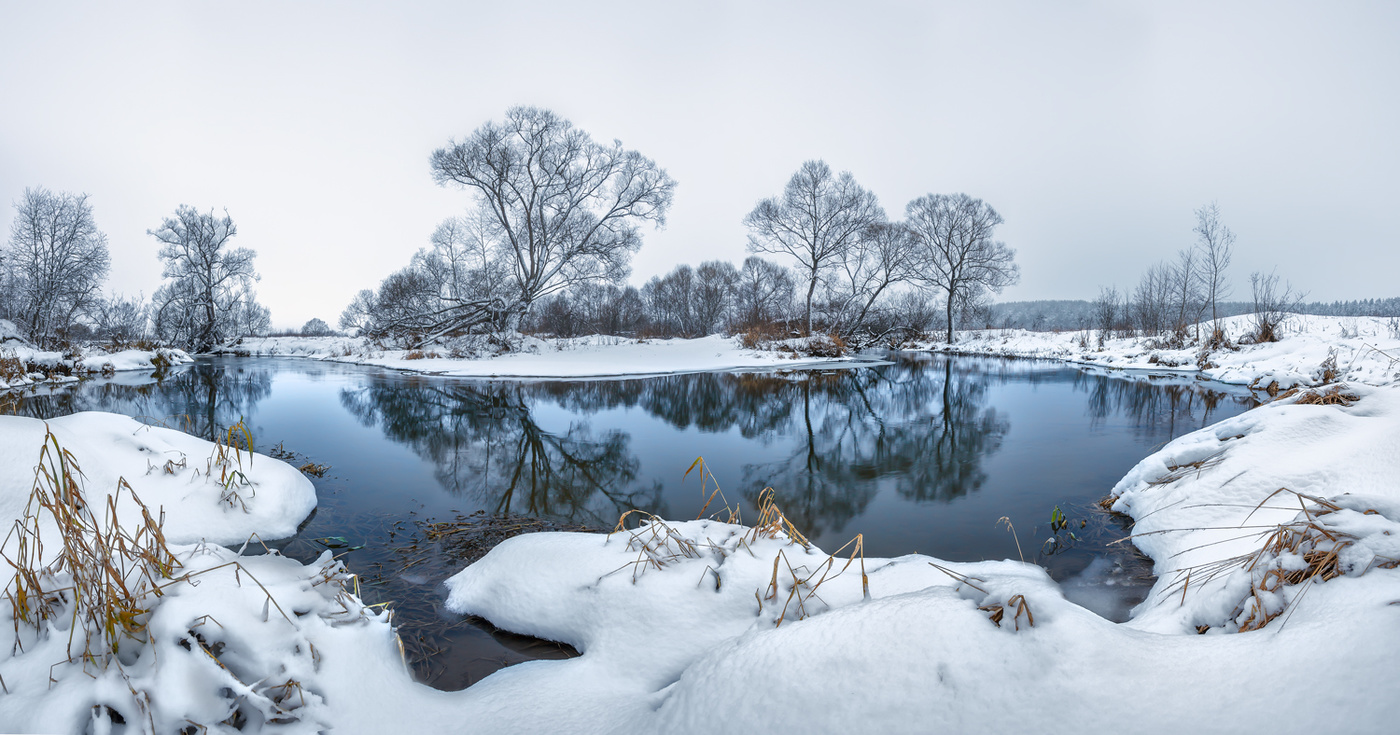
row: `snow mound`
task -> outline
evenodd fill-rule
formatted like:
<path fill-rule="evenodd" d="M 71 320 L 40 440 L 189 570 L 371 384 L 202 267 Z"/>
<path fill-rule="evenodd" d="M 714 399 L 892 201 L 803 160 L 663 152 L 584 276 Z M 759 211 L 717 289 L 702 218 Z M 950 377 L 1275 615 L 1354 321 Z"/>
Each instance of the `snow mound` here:
<path fill-rule="evenodd" d="M 269 540 L 293 535 L 298 525 L 316 505 L 315 487 L 300 472 L 285 463 L 266 456 L 227 450 L 228 464 L 220 465 L 215 444 L 174 430 L 148 426 L 130 418 L 103 412 L 85 412 L 44 421 L 22 417 L 0 416 L 0 481 L 0 521 L 6 528 L 21 517 L 35 479 L 33 471 L 48 429 L 61 447 L 72 451 L 83 473 L 90 500 L 102 504 L 118 490 L 118 479 L 124 479 L 151 510 L 165 514 L 164 532 L 169 543 L 203 542 L 240 544 L 256 533 Z M 140 521 L 134 506 L 120 506 L 124 526 Z"/>

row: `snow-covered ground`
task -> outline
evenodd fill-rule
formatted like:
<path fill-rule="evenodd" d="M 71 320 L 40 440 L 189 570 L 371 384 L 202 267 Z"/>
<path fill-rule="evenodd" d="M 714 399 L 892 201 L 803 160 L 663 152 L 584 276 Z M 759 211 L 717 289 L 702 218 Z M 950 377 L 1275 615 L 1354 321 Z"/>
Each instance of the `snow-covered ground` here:
<path fill-rule="evenodd" d="M 380 615 L 366 610 L 341 587 L 349 578 L 329 554 L 307 566 L 276 555 L 243 556 L 215 544 L 289 536 L 316 505 L 314 486 L 293 468 L 269 457 L 233 451 L 170 429 L 148 427 L 130 418 L 103 413 L 81 413 L 47 421 L 0 415 L 0 522 L 6 530 L 0 576 L 6 604 L 0 604 L 0 730 L 7 732 L 177 732 L 189 725 L 195 731 L 234 732 L 233 722 L 254 733 L 280 718 L 288 731 L 314 732 L 332 721 L 320 672 L 336 665 L 337 641 L 353 635 L 356 649 L 394 648 L 393 633 Z M 146 548 L 147 555 L 119 551 Z M 60 534 L 60 517 L 70 532 Z"/>
<path fill-rule="evenodd" d="M 236 354 L 301 357 L 369 365 L 444 376 L 471 377 L 566 378 L 664 374 L 783 367 L 802 367 L 842 361 L 837 358 L 804 357 L 780 347 L 763 350 L 743 348 L 738 338 L 713 335 L 705 338 L 641 340 L 621 337 L 603 336 L 544 340 L 523 336 L 515 350 L 496 356 L 454 355 L 445 347 L 410 350 L 379 349 L 357 337 L 289 337 L 245 338 L 224 351 Z"/>
<path fill-rule="evenodd" d="M 122 651 L 105 670 L 62 661 L 73 646 L 58 618 L 43 636 L 18 625 L 22 653 L 0 645 L 0 730 L 80 731 L 98 704 L 173 732 L 187 719 L 223 733 L 242 718 L 244 732 L 702 732 L 741 728 L 820 733 L 879 732 L 1393 732 L 1400 713 L 1394 658 L 1400 646 L 1400 396 L 1393 366 L 1358 350 L 1359 341 L 1390 352 L 1383 335 L 1330 336 L 1316 328 L 1292 332 L 1280 344 L 1240 349 L 1235 382 L 1315 383 L 1330 351 L 1347 385 L 1303 390 L 1173 441 L 1142 461 L 1111 490 L 1114 509 L 1137 519 L 1132 542 L 1153 558 L 1159 580 L 1129 622 L 1117 625 L 1069 601 L 1041 568 L 1014 560 L 952 564 L 920 555 L 863 560 L 810 547 L 774 512 L 745 526 L 714 521 L 652 522 L 611 535 L 542 532 L 508 540 L 449 580 L 449 608 L 485 617 L 504 629 L 571 643 L 582 657 L 513 665 L 460 692 L 438 692 L 410 681 L 388 625 L 341 588 L 345 575 L 329 558 L 307 567 L 273 555 L 240 560 L 242 577 L 227 565 L 233 552 L 201 545 L 179 547 L 180 573 L 213 569 L 190 583 L 173 584 L 149 616 L 149 642 Z M 234 538 L 252 528 L 285 534 L 272 514 L 305 515 L 304 482 L 267 457 L 254 457 L 247 476 L 259 484 L 246 512 L 222 502 L 208 444 L 99 413 L 49 422 L 83 465 L 91 498 L 102 498 L 120 472 L 148 504 L 166 506 L 169 539 Z M 14 519 L 30 490 L 42 429 L 31 420 L 0 417 L 0 511 Z M 173 453 L 188 458 L 171 476 L 156 459 Z M 0 619 L 0 637 L 17 626 Z"/>
<path fill-rule="evenodd" d="M 42 383 L 60 383 L 78 380 L 78 376 L 128 371 L 151 370 L 161 366 L 168 367 L 193 362 L 192 358 L 184 351 L 172 348 L 163 348 L 151 351 L 141 350 L 127 350 L 110 353 L 94 348 L 85 348 L 77 355 L 66 355 L 62 352 L 41 350 L 19 338 L 13 324 L 5 320 L 0 320 L 0 392 Z"/>
<path fill-rule="evenodd" d="M 1329 366 L 1336 371 L 1336 379 L 1386 385 L 1400 378 L 1400 319 L 1292 315 L 1281 325 L 1279 342 L 1259 344 L 1238 344 L 1254 328 L 1251 314 L 1222 319 L 1223 328 L 1235 347 L 1203 352 L 1199 344 L 1177 349 L 1158 348 L 1147 338 L 1107 338 L 1100 347 L 1097 330 L 1056 333 L 993 329 L 958 332 L 951 350 L 960 353 L 1053 359 L 1114 369 L 1145 370 L 1163 373 L 1196 373 L 1221 382 L 1266 388 L 1276 381 L 1278 390 L 1321 382 Z M 949 352 L 947 343 L 933 343 L 923 347 Z"/>

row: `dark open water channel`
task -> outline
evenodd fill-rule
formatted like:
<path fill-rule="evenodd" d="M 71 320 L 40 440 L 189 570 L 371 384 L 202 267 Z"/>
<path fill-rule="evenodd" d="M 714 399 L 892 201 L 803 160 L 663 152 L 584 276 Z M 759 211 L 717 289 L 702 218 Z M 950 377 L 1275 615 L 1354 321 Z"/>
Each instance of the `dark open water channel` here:
<path fill-rule="evenodd" d="M 1093 507 L 1137 461 L 1173 437 L 1241 412 L 1254 404 L 1248 392 L 1186 380 L 1111 377 L 1056 363 L 915 355 L 896 357 L 893 364 L 837 370 L 700 374 L 632 379 L 540 382 L 457 380 L 298 359 L 217 358 L 176 370 L 162 380 L 129 374 L 26 396 L 16 413 L 44 418 L 86 410 L 114 411 L 204 435 L 243 418 L 263 453 L 279 443 L 298 458 L 332 467 L 316 484 L 320 505 L 296 538 L 278 544 L 286 554 L 307 561 L 331 547 L 363 578 L 366 602 L 390 601 L 419 679 L 441 688 L 458 689 L 511 662 L 566 655 L 555 645 L 508 635 L 442 610 L 442 580 L 463 565 L 425 535 L 425 523 L 508 514 L 605 529 L 632 507 L 677 520 L 694 518 L 704 502 L 696 475 L 681 477 L 697 456 L 704 456 L 731 503 L 740 503 L 747 519 L 762 489 L 774 487 L 779 506 L 818 545 L 831 552 L 860 532 L 872 558 L 919 552 L 955 561 L 1018 558 L 1017 542 L 997 519 L 1013 521 L 1025 559 L 1045 565 L 1072 598 L 1118 621 L 1146 592 L 1149 569 L 1126 545 L 1105 546 L 1126 533 L 1121 521 Z M 1056 505 L 1069 517 L 1069 528 L 1054 535 L 1049 524 Z"/>

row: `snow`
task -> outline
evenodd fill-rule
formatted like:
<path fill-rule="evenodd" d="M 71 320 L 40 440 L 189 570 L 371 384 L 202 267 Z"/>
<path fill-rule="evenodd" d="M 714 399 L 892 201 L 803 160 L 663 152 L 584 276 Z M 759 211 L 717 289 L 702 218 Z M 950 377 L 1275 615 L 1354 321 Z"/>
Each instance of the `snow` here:
<path fill-rule="evenodd" d="M 70 474 L 80 482 L 84 507 L 99 524 L 114 507 L 118 524 L 129 532 L 141 526 L 140 509 L 132 499 L 133 492 L 161 523 L 177 564 L 158 595 L 147 586 L 139 601 L 145 632 L 126 640 L 109 661 L 82 659 L 88 643 L 101 635 L 83 624 L 74 597 L 74 558 L 65 567 L 52 567 L 66 545 L 53 516 L 41 511 L 35 517 L 43 548 L 37 567 L 50 566 L 40 577 L 56 614 L 38 628 L 17 619 L 13 605 L 0 605 L 0 645 L 0 677 L 7 693 L 0 697 L 0 730 L 15 732 L 105 732 L 111 718 L 95 706 L 110 707 L 134 727 L 172 733 L 192 721 L 215 727 L 239 706 L 254 721 L 289 716 L 306 725 L 328 721 L 316 684 L 317 655 L 312 647 L 321 627 L 358 624 L 369 639 L 392 640 L 389 627 L 343 592 L 344 570 L 328 555 L 308 567 L 274 555 L 246 557 L 207 542 L 240 544 L 255 534 L 267 539 L 289 536 L 315 506 L 315 487 L 295 469 L 269 457 L 225 450 L 223 461 L 212 443 L 173 430 L 146 426 L 130 418 L 104 413 L 79 413 L 46 422 L 52 434 L 51 460 L 61 448 L 71 453 Z M 2 548 L 8 559 L 19 560 L 19 522 L 23 519 L 47 436 L 44 421 L 0 415 L 0 524 L 11 531 Z M 287 680 L 301 681 L 308 704 L 273 704 Z M 128 558 L 124 583 L 132 590 L 144 588 L 139 566 Z M 0 575 L 9 602 L 15 593 L 15 567 L 6 563 Z M 197 630 L 218 653 L 217 658 L 193 643 Z M 226 470 L 241 474 L 227 484 L 220 481 Z M 98 546 L 91 530 L 82 537 Z M 303 710 L 288 715 L 277 708 Z M 131 490 L 118 490 L 123 479 Z"/>
<path fill-rule="evenodd" d="M 83 348 L 76 354 L 67 355 L 61 352 L 40 350 L 21 339 L 11 322 L 0 320 L 0 392 L 45 383 L 56 384 L 78 380 L 80 376 L 121 372 L 152 370 L 162 366 L 169 367 L 193 362 L 193 358 L 185 351 L 173 348 L 159 348 L 155 350 L 126 350 L 110 353 L 97 348 Z"/>
<path fill-rule="evenodd" d="M 809 546 L 775 511 L 751 526 L 708 520 L 648 522 L 616 534 L 536 533 L 510 539 L 448 580 L 448 606 L 515 632 L 569 643 L 581 657 L 513 665 L 460 692 L 439 692 L 411 682 L 385 615 L 364 609 L 347 589 L 348 576 L 328 555 L 308 566 L 274 555 L 239 558 L 226 549 L 200 544 L 178 547 L 181 571 L 201 572 L 196 584 L 174 584 L 149 616 L 150 640 L 88 677 L 79 663 L 66 663 L 68 636 L 18 627 L 23 653 L 0 644 L 0 674 L 11 694 L 0 697 L 0 730 L 81 731 L 96 704 L 110 705 L 134 722 L 144 695 L 157 731 L 175 731 L 188 719 L 224 733 L 233 708 L 243 711 L 244 731 L 705 732 L 737 728 L 819 733 L 1044 731 L 1055 732 L 1392 732 L 1400 712 L 1392 661 L 1400 643 L 1400 395 L 1392 364 L 1362 348 L 1396 349 L 1380 323 L 1319 319 L 1296 325 L 1283 342 L 1212 353 L 1209 376 L 1242 383 L 1317 384 L 1323 360 L 1333 354 L 1347 400 L 1319 406 L 1303 391 L 1181 437 L 1145 458 L 1111 490 L 1115 509 L 1135 518 L 1133 542 L 1153 559 L 1159 581 L 1127 623 L 1115 624 L 1076 603 L 1039 567 L 1015 561 L 951 563 L 920 555 L 868 560 Z M 122 474 L 148 504 L 164 506 L 171 540 L 231 539 L 248 530 L 283 534 L 311 509 L 295 471 L 263 456 L 254 457 L 248 476 L 260 483 L 246 513 L 221 505 L 204 463 L 213 448 L 200 440 L 103 414 L 82 414 L 50 424 L 83 465 L 89 494 L 106 492 Z M 0 520 L 13 519 L 28 492 L 41 429 L 35 421 L 0 417 Z M 982 344 L 1112 367 L 1148 365 L 1144 345 L 1109 343 L 1103 353 L 1057 352 L 1057 338 L 1006 334 L 1007 342 Z M 145 469 L 174 451 L 188 466 L 171 476 Z M 635 345 L 580 345 L 576 352 L 612 353 Z M 1293 580 L 1321 558 L 1325 575 Z M 309 356 L 330 358 L 330 346 L 302 345 Z M 518 357 L 542 371 L 552 354 Z M 653 368 L 670 358 L 633 356 Z M 1263 628 L 1250 629 L 1260 613 L 1273 617 Z M 0 619 L 0 637 L 17 627 Z"/>
<path fill-rule="evenodd" d="M 377 366 L 436 375 L 462 377 L 561 378 L 651 375 L 749 369 L 808 367 L 843 362 L 841 358 L 799 357 L 797 353 L 778 349 L 764 350 L 743 348 L 738 338 L 713 335 L 704 338 L 644 340 L 607 336 L 544 340 L 523 336 L 514 351 L 492 356 L 463 355 L 455 357 L 444 347 L 409 350 L 381 349 L 362 339 L 347 337 L 295 337 L 247 338 L 223 351 L 254 356 L 290 356 Z M 427 356 L 411 358 L 414 354 Z"/>
<path fill-rule="evenodd" d="M 1175 350 L 1154 346 L 1152 338 L 1108 338 L 1100 348 L 1097 330 L 1058 333 L 992 329 L 958 332 L 952 348 L 945 343 L 923 345 L 928 349 L 969 354 L 1053 359 L 1117 370 L 1149 371 L 1160 374 L 1193 373 L 1219 382 L 1264 388 L 1275 382 L 1279 390 L 1320 383 L 1330 355 L 1340 379 L 1377 385 L 1400 381 L 1400 320 L 1371 317 L 1336 317 L 1293 315 L 1282 324 L 1279 342 L 1259 344 L 1239 344 L 1253 329 L 1252 315 L 1222 319 L 1223 329 L 1236 348 L 1203 351 L 1198 343 Z"/>
<path fill-rule="evenodd" d="M 90 499 L 104 505 L 106 497 L 116 492 L 118 479 L 124 478 L 148 507 L 164 509 L 166 538 L 171 542 L 183 544 L 204 541 L 223 544 L 241 543 L 255 533 L 270 539 L 289 537 L 316 505 L 315 489 L 299 471 L 282 462 L 243 451 L 229 465 L 247 477 L 251 486 L 239 480 L 232 485 L 240 497 L 221 502 L 226 491 L 219 481 L 220 470 L 213 443 L 171 429 L 149 426 L 125 416 L 99 412 L 85 412 L 43 421 L 21 417 L 0 417 L 0 465 L 9 470 L 0 474 L 0 520 L 6 527 L 21 514 L 34 480 L 33 471 L 47 429 L 52 431 L 60 446 L 74 450 L 85 477 Z M 127 515 L 122 520 L 129 525 L 135 518 Z"/>

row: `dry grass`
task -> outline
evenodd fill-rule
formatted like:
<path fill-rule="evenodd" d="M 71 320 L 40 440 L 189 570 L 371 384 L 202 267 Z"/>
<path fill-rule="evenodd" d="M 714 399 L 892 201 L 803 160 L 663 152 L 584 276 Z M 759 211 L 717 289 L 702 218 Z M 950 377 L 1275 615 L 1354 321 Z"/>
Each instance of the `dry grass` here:
<path fill-rule="evenodd" d="M 1223 462 L 1225 450 L 1222 449 L 1200 460 L 1167 466 L 1168 473 L 1147 483 L 1150 488 L 1169 484 L 1194 473 L 1198 476 L 1202 472 Z M 1104 508 L 1108 509 L 1116 498 L 1112 498 Z"/>
<path fill-rule="evenodd" d="M 433 351 L 414 350 L 407 352 L 402 359 L 409 360 L 436 359 L 442 356 L 438 353 Z"/>
<path fill-rule="evenodd" d="M 68 618 L 69 652 L 72 656 L 76 635 L 83 634 L 81 660 L 104 667 L 126 641 L 145 642 L 148 614 L 178 566 L 162 532 L 163 514 L 155 518 L 123 479 L 98 515 L 86 499 L 80 481 L 85 477 L 73 454 L 60 446 L 54 434 L 46 431 L 31 493 L 23 516 L 17 520 L 0 549 L 0 554 L 16 571 L 5 593 L 11 604 L 18 648 L 21 644 L 20 623 L 42 630 L 61 618 Z M 44 516 L 56 523 L 60 551 L 48 562 L 44 561 L 44 535 L 41 530 Z M 117 506 L 125 498 L 140 510 L 141 520 L 134 529 L 122 528 L 117 521 Z"/>
<path fill-rule="evenodd" d="M 1335 384 L 1326 390 L 1312 389 L 1301 391 L 1295 388 L 1278 396 L 1278 400 L 1299 394 L 1296 405 L 1308 405 L 1349 406 L 1361 399 L 1356 394 L 1344 392 L 1346 387 L 1344 384 Z"/>
<path fill-rule="evenodd" d="M 1280 488 L 1255 506 L 1256 511 L 1281 493 L 1289 493 L 1299 500 L 1300 514 L 1294 521 L 1272 526 L 1258 534 L 1264 538 L 1261 546 L 1251 553 L 1179 570 L 1172 584 L 1166 588 L 1166 594 L 1175 595 L 1179 589 L 1183 601 L 1191 583 L 1200 585 L 1222 575 L 1242 570 L 1253 577 L 1250 592 L 1227 618 L 1238 632 L 1258 630 L 1292 610 L 1309 587 L 1305 587 L 1288 602 L 1279 594 L 1286 588 L 1312 583 L 1323 583 L 1344 574 L 1338 565 L 1339 554 L 1359 539 L 1324 523 L 1327 516 L 1342 510 L 1341 506 L 1319 497 Z M 1371 563 L 1375 568 L 1394 568 L 1400 565 L 1400 559 L 1377 558 Z M 1377 514 L 1376 510 L 1364 510 L 1365 514 Z M 1199 626 L 1199 633 L 1210 626 Z"/>
<path fill-rule="evenodd" d="M 299 472 L 319 478 L 324 476 L 326 472 L 330 469 L 330 465 L 319 464 L 312 462 L 306 462 L 298 467 Z"/>
<path fill-rule="evenodd" d="M 655 515 L 635 509 L 622 514 L 612 534 L 628 534 L 627 549 L 637 552 L 637 557 L 612 573 L 631 568 L 634 583 L 647 570 L 662 570 L 682 561 L 709 558 L 719 561 L 742 550 L 755 557 L 754 545 L 763 540 L 774 540 L 801 547 L 805 553 L 812 548 L 810 541 L 788 520 L 776 503 L 773 488 L 765 488 L 758 498 L 758 519 L 746 532 L 727 545 L 691 539 Z M 864 600 L 870 598 L 869 582 L 864 563 L 863 536 L 859 535 L 811 568 L 799 562 L 796 566 L 785 550 L 779 549 L 773 560 L 773 570 L 766 589 L 753 592 L 761 612 L 766 605 L 783 604 L 775 619 L 775 627 L 787 620 L 799 620 L 816 613 L 828 606 L 818 593 L 822 585 L 844 574 L 854 565 L 859 566 Z M 709 491 L 698 517 L 702 517 L 716 498 L 724 501 L 719 486 L 700 457 L 685 473 L 700 469 L 702 495 Z M 699 583 L 711 580 L 716 591 L 722 589 L 723 579 L 716 565 L 707 565 Z M 711 518 L 724 512 L 728 524 L 740 524 L 739 510 L 726 505 Z M 627 521 L 635 515 L 640 522 L 636 528 L 627 528 Z"/>
<path fill-rule="evenodd" d="M 1019 631 L 1019 624 L 1022 617 L 1026 619 L 1028 627 L 1034 627 L 1034 618 L 1027 601 L 1023 595 L 1017 594 L 1010 597 L 1005 604 L 997 603 L 981 606 L 978 609 L 988 613 L 988 617 L 997 627 L 1001 627 L 1007 609 L 1013 610 L 1012 619 L 1014 630 Z"/>
<path fill-rule="evenodd" d="M 251 433 L 244 422 L 241 420 L 227 428 L 223 436 L 215 438 L 214 449 L 206 465 L 206 475 L 212 478 L 217 468 L 219 483 L 222 489 L 220 501 L 232 507 L 240 507 L 248 513 L 246 502 L 256 496 L 254 484 L 246 475 L 243 462 L 245 455 L 250 469 L 254 453 Z M 244 492 L 249 493 L 246 500 Z"/>
<path fill-rule="evenodd" d="M 24 363 L 12 352 L 0 353 L 0 380 L 7 383 L 15 381 L 17 379 L 26 377 L 27 373 Z"/>

